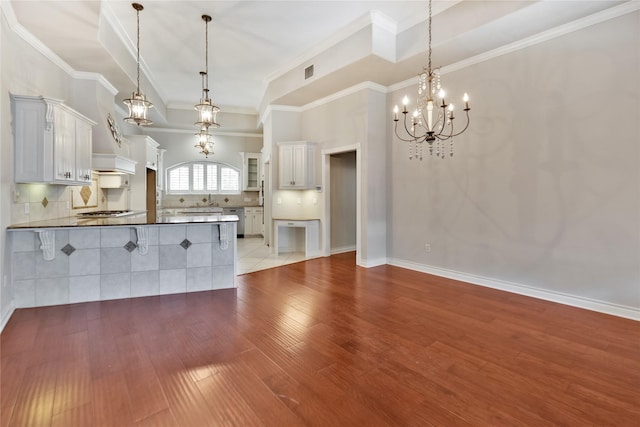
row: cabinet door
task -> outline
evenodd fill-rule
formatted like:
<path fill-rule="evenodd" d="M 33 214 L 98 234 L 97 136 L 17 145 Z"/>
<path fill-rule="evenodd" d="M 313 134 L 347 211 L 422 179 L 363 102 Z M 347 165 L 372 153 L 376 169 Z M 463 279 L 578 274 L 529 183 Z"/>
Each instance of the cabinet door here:
<path fill-rule="evenodd" d="M 294 185 L 293 166 L 293 146 L 281 146 L 279 149 L 280 154 L 279 158 L 280 162 L 279 169 L 279 184 L 280 188 L 290 188 Z"/>
<path fill-rule="evenodd" d="M 296 188 L 304 188 L 307 186 L 306 179 L 306 146 L 293 146 L 292 176 L 293 180 L 292 186 Z"/>
<path fill-rule="evenodd" d="M 254 191 L 259 191 L 259 157 L 254 155 L 247 155 L 245 162 L 245 190 Z"/>
<path fill-rule="evenodd" d="M 254 234 L 253 227 L 253 214 L 249 212 L 245 208 L 245 213 L 244 218 L 245 216 L 245 222 L 244 227 L 245 225 L 244 231 L 245 235 L 250 235 Z"/>
<path fill-rule="evenodd" d="M 76 179 L 78 182 L 91 183 L 92 179 L 91 165 L 92 149 L 92 127 L 87 123 L 78 119 L 75 125 L 75 161 Z"/>
<path fill-rule="evenodd" d="M 42 182 L 51 178 L 52 170 L 51 158 L 50 154 L 52 149 L 50 140 L 51 132 L 45 130 L 45 106 L 39 102 L 31 102 L 24 100 L 14 100 L 15 105 L 14 109 L 15 113 L 13 120 L 15 132 L 14 137 L 15 141 L 14 146 L 15 163 L 14 170 L 16 183 L 25 182 Z M 47 144 L 48 152 L 44 149 Z"/>
<path fill-rule="evenodd" d="M 74 142 L 75 132 L 75 119 L 71 114 L 60 108 L 55 108 L 54 113 L 54 145 L 53 150 L 54 168 L 54 180 L 66 182 L 76 180 L 75 172 L 75 146 Z"/>
<path fill-rule="evenodd" d="M 153 145 L 148 141 L 146 147 L 146 167 L 150 169 L 157 170 L 158 154 L 158 152 L 157 147 Z"/>
<path fill-rule="evenodd" d="M 253 215 L 253 235 L 257 235 L 261 234 L 261 218 L 259 214 L 255 213 Z"/>

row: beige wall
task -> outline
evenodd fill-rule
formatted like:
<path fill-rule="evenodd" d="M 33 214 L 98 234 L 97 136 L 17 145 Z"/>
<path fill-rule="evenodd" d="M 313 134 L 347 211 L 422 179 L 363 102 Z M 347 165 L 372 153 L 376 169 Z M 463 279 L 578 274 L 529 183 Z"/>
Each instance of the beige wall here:
<path fill-rule="evenodd" d="M 456 139 L 455 157 L 443 160 L 427 157 L 423 162 L 407 160 L 407 147 L 389 134 L 392 161 L 390 209 L 389 257 L 400 261 L 576 297 L 640 309 L 640 133 L 640 77 L 640 14 L 636 12 L 503 56 L 443 76 L 443 83 L 450 92 L 470 92 L 472 122 L 469 131 Z M 390 94 L 389 112 L 405 93 L 414 93 L 413 87 Z M 425 243 L 431 244 L 431 253 L 424 252 Z"/>
<path fill-rule="evenodd" d="M 13 223 L 11 216 L 13 201 L 12 196 L 14 188 L 13 181 L 13 137 L 11 127 L 10 93 L 25 95 L 44 95 L 65 100 L 71 97 L 72 80 L 70 76 L 52 63 L 15 34 L 10 28 L 3 13 L 0 13 L 0 51 L 2 60 L 1 64 L 0 89 L 0 150 L 1 154 L 0 189 L 0 227 L 2 234 L 0 241 L 0 259 L 5 261 L 0 267 L 0 277 L 2 281 L 0 288 L 0 327 L 5 322 L 12 309 L 12 291 L 9 286 L 4 286 L 10 276 L 9 265 L 5 252 L 7 235 L 5 228 Z"/>

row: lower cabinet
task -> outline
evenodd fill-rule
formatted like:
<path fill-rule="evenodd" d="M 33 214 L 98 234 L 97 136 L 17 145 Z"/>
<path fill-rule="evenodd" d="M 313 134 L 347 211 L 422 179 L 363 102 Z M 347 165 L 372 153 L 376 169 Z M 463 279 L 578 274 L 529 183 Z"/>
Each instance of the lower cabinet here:
<path fill-rule="evenodd" d="M 245 221 L 245 236 L 256 235 L 264 235 L 263 218 L 263 207 L 244 207 Z"/>

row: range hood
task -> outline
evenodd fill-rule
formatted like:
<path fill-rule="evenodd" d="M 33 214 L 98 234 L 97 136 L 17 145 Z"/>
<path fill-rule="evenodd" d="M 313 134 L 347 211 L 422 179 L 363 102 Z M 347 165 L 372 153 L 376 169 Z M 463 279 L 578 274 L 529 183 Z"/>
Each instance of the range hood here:
<path fill-rule="evenodd" d="M 74 107 L 98 123 L 92 129 L 92 168 L 95 172 L 104 173 L 118 173 L 135 174 L 135 166 L 137 162 L 130 159 L 129 142 L 121 136 L 119 125 L 120 119 L 115 113 L 114 97 L 118 91 L 100 75 L 98 78 L 78 79 L 74 84 Z"/>
<path fill-rule="evenodd" d="M 92 168 L 95 172 L 104 173 L 120 173 L 135 174 L 135 166 L 137 162 L 126 157 L 115 154 L 95 153 L 92 156 Z"/>

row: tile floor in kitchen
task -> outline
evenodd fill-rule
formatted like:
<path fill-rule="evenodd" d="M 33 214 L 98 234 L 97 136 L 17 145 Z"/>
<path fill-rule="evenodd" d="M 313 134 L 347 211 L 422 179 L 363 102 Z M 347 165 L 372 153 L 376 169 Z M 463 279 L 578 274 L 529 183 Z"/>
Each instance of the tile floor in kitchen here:
<path fill-rule="evenodd" d="M 237 247 L 238 263 L 237 274 L 243 274 L 251 272 L 280 266 L 306 260 L 304 252 L 284 253 L 277 256 L 269 252 L 270 248 L 263 243 L 263 237 L 249 237 L 237 239 Z"/>

